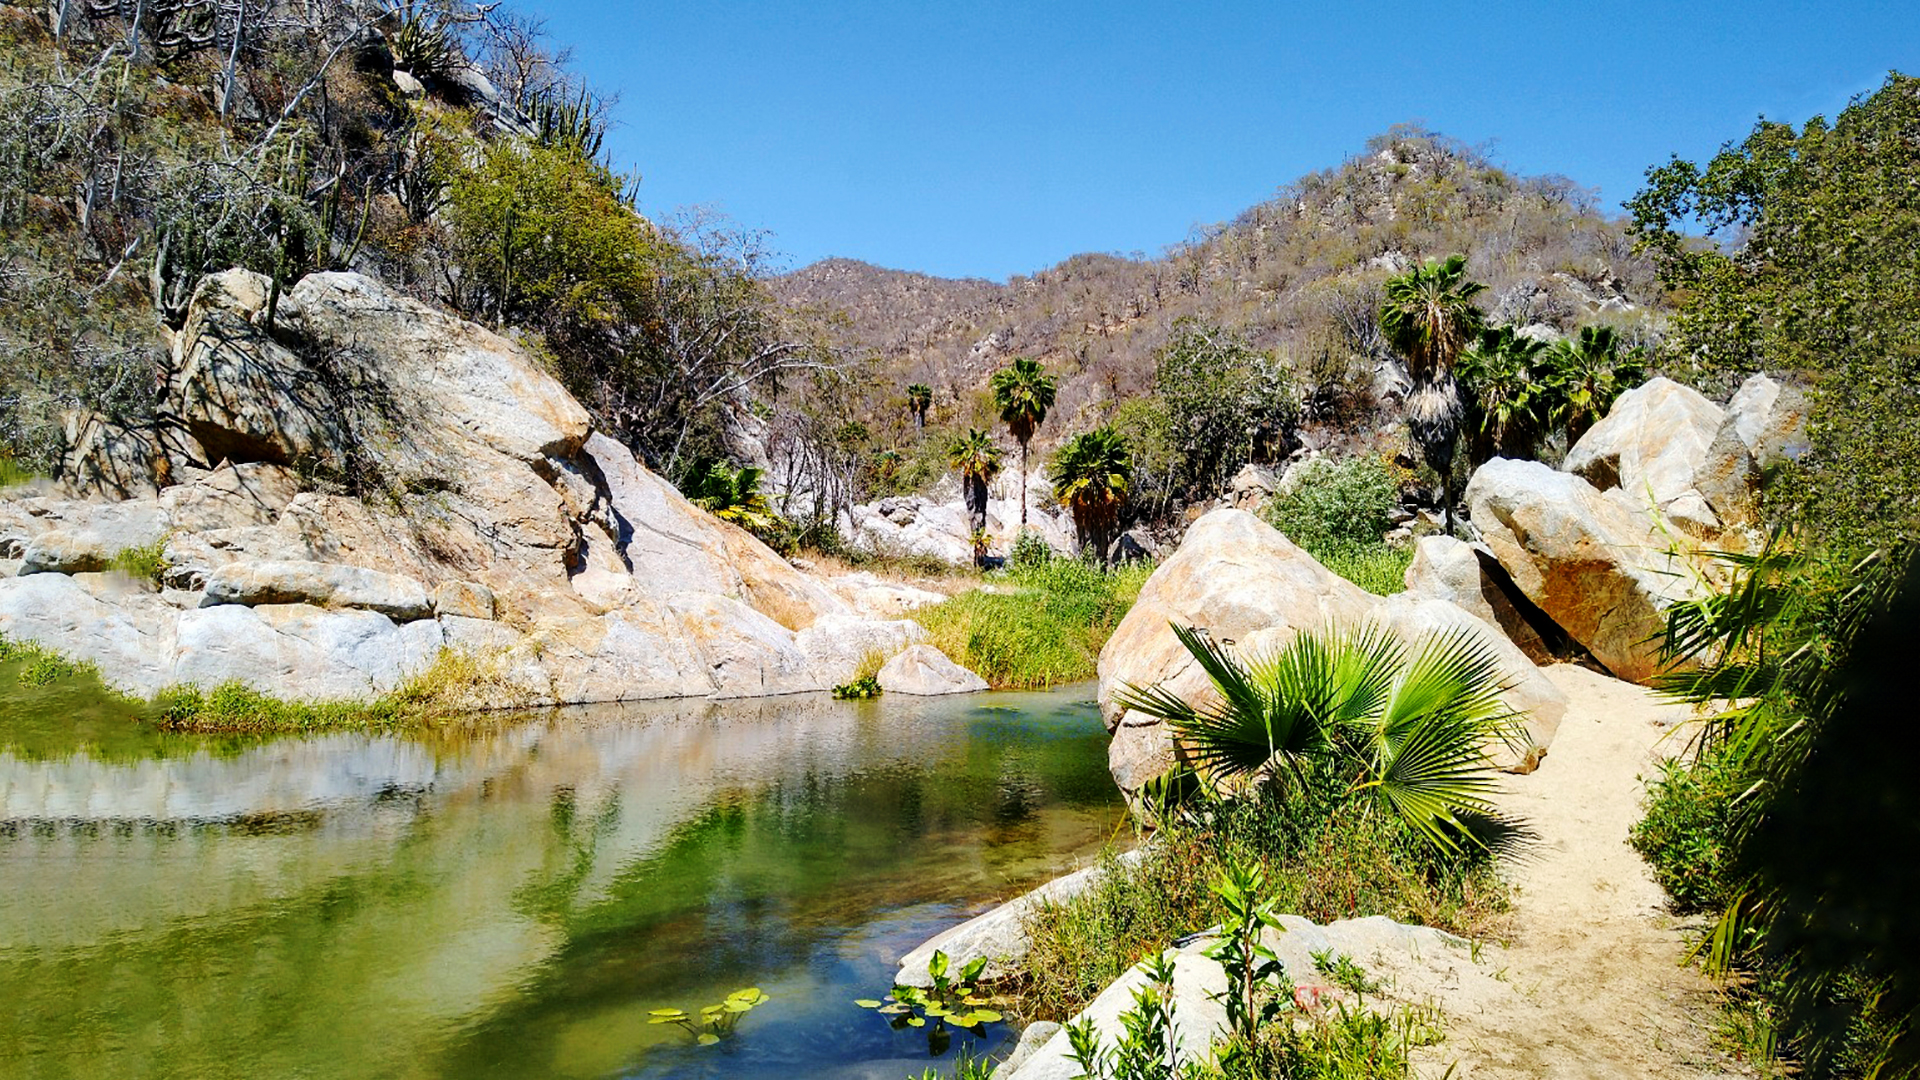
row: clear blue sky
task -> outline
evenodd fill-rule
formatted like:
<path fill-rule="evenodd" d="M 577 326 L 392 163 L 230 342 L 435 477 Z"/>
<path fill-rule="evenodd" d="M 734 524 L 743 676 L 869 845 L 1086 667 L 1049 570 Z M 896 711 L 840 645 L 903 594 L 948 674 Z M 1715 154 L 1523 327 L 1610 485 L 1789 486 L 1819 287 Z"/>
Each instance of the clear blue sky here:
<path fill-rule="evenodd" d="M 616 166 L 642 173 L 642 208 L 654 215 L 692 204 L 712 206 L 744 225 L 768 230 L 793 267 L 834 254 L 927 273 L 1005 279 L 1086 251 L 1156 252 L 1203 224 L 1227 219 L 1303 173 L 1337 164 L 1393 123 L 1414 120 L 1472 144 L 1493 140 L 1495 159 L 1522 173 L 1559 172 L 1598 189 L 1609 207 L 1634 193 L 1646 167 L 1675 153 L 1702 158 L 1762 116 L 1790 121 L 1837 113 L 1851 95 L 1877 87 L 1889 69 L 1920 73 L 1920 2 L 1677 1 L 1666 3 L 1131 3 L 875 2 L 747 3 L 628 0 L 519 0 L 520 9 L 541 16 L 590 80 L 621 95 L 609 147 Z"/>

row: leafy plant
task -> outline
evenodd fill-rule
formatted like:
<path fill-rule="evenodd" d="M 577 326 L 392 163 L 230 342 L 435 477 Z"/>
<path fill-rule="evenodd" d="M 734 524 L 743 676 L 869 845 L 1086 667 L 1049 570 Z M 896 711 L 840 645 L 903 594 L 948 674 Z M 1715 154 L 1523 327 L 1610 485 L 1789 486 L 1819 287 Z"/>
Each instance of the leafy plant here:
<path fill-rule="evenodd" d="M 1177 461 L 1172 487 L 1190 499 L 1211 498 L 1245 462 L 1278 458 L 1299 419 L 1299 395 L 1291 370 L 1270 353 L 1254 349 L 1240 336 L 1197 318 L 1177 321 L 1171 339 L 1155 356 L 1155 392 L 1165 411 L 1164 437 Z M 1139 418 L 1157 422 L 1157 414 Z"/>
<path fill-rule="evenodd" d="M 769 997 L 757 988 L 750 987 L 732 992 L 720 1002 L 702 1007 L 696 1016 L 678 1008 L 655 1009 L 650 1012 L 649 1024 L 659 1025 L 670 1024 L 680 1026 L 700 1045 L 713 1045 L 734 1034 L 740 1020 L 751 1010 L 768 1001 Z"/>
<path fill-rule="evenodd" d="M 1324 456 L 1298 466 L 1298 482 L 1293 491 L 1270 501 L 1263 516 L 1290 539 L 1316 556 L 1338 550 L 1357 550 L 1381 545 L 1382 535 L 1393 527 L 1392 515 L 1399 505 L 1399 485 L 1383 459 L 1369 456 L 1338 460 Z"/>
<path fill-rule="evenodd" d="M 1380 986 L 1357 964 L 1349 956 L 1335 953 L 1329 949 L 1314 951 L 1310 954 L 1317 970 L 1335 984 L 1356 995 L 1362 995 L 1379 992 Z"/>
<path fill-rule="evenodd" d="M 1061 446 L 1053 458 L 1051 470 L 1055 497 L 1070 510 L 1082 549 L 1104 561 L 1129 493 L 1132 464 L 1126 441 L 1109 424 L 1074 437 Z"/>
<path fill-rule="evenodd" d="M 163 538 L 146 545 L 126 548 L 116 552 L 109 562 L 110 568 L 135 579 L 158 585 L 169 566 L 165 553 L 166 542 Z"/>
<path fill-rule="evenodd" d="M 775 533 L 780 527 L 779 516 L 759 489 L 763 470 L 749 466 L 735 470 L 718 461 L 706 461 L 695 464 L 687 494 L 689 499 L 721 520 L 736 524 L 758 535 Z"/>
<path fill-rule="evenodd" d="M 1087 1080 L 1173 1080 L 1183 1072 L 1174 1030 L 1172 995 L 1175 965 L 1167 952 L 1159 952 L 1142 962 L 1148 984 L 1133 991 L 1134 1006 L 1119 1016 L 1122 1035 L 1115 1045 L 1108 1047 L 1089 1019 L 1066 1026 L 1070 1047 L 1069 1058 L 1078 1064 Z"/>
<path fill-rule="evenodd" d="M 1027 508 L 1025 478 L 1028 472 L 1028 457 L 1031 439 L 1037 426 L 1044 420 L 1055 399 L 1056 382 L 1036 359 L 1021 357 L 1015 359 L 1006 367 L 994 373 L 989 382 L 995 406 L 1021 450 L 1021 508 L 1020 527 L 1024 529 L 1027 522 Z"/>
<path fill-rule="evenodd" d="M 1471 414 L 1477 417 L 1470 458 L 1476 465 L 1496 457 L 1530 459 L 1544 431 L 1554 403 L 1543 365 L 1546 342 L 1518 334 L 1512 326 L 1482 328 L 1476 341 L 1461 354 L 1456 370 L 1472 401 Z"/>
<path fill-rule="evenodd" d="M 1456 254 L 1441 262 L 1430 262 L 1386 281 L 1379 325 L 1390 347 L 1405 359 L 1412 385 L 1407 401 L 1409 433 L 1428 465 L 1442 480 L 1444 513 L 1449 533 L 1452 528 L 1453 485 L 1452 463 L 1464 409 L 1454 375 L 1455 361 L 1484 325 L 1484 317 L 1471 301 L 1485 286 L 1465 278 L 1466 257 Z"/>
<path fill-rule="evenodd" d="M 1225 1005 L 1228 1032 L 1251 1041 L 1260 1026 L 1277 1019 L 1282 1008 L 1277 997 L 1263 993 L 1271 980 L 1284 979 L 1284 970 L 1276 954 L 1261 941 L 1263 930 L 1283 931 L 1271 900 L 1261 900 L 1266 890 L 1265 872 L 1256 864 L 1231 861 L 1221 869 L 1212 887 L 1224 911 L 1222 939 L 1207 950 L 1207 955 L 1220 964 L 1227 978 L 1227 989 L 1215 997 Z"/>
<path fill-rule="evenodd" d="M 858 676 L 846 683 L 832 687 L 832 695 L 835 699 L 850 700 L 871 699 L 879 696 L 882 692 L 876 676 L 870 674 Z"/>
<path fill-rule="evenodd" d="M 917 429 L 924 430 L 927 415 L 932 403 L 932 388 L 924 383 L 913 383 L 907 387 L 907 399 L 910 413 L 914 416 Z"/>
<path fill-rule="evenodd" d="M 1552 413 L 1563 425 L 1569 447 L 1609 410 L 1620 394 L 1643 381 L 1644 374 L 1636 359 L 1621 356 L 1615 331 L 1608 326 L 1585 326 L 1575 338 L 1558 342 L 1545 352 L 1545 371 L 1552 395 Z"/>
<path fill-rule="evenodd" d="M 1162 687 L 1124 686 L 1117 698 L 1122 706 L 1167 721 L 1203 773 L 1216 784 L 1239 785 L 1268 780 L 1292 789 L 1316 783 L 1350 786 L 1397 815 L 1432 845 L 1457 851 L 1462 841 L 1478 845 L 1468 823 L 1491 819 L 1492 764 L 1484 748 L 1490 740 L 1516 738 L 1516 717 L 1500 700 L 1507 686 L 1491 653 L 1464 630 L 1428 637 L 1409 664 L 1397 642 L 1376 629 L 1352 635 L 1303 632 L 1277 652 L 1244 663 L 1199 630 L 1174 626 L 1175 636 L 1208 676 L 1222 700 L 1201 710 Z"/>
<path fill-rule="evenodd" d="M 886 999 L 856 999 L 855 1004 L 889 1017 L 889 1024 L 896 1030 L 909 1027 L 927 1029 L 930 1052 L 936 1056 L 944 1053 L 952 1041 L 949 1026 L 984 1036 L 987 1025 L 1004 1020 L 1001 1013 L 989 1007 L 991 998 L 978 982 L 988 960 L 981 956 L 967 963 L 957 972 L 949 974 L 950 959 L 944 951 L 936 950 L 928 964 L 929 988 L 895 985 Z"/>
<path fill-rule="evenodd" d="M 969 514 L 970 531 L 974 536 L 976 564 L 983 561 L 985 552 L 978 538 L 986 531 L 987 517 L 988 485 L 1002 469 L 1001 453 L 988 432 L 978 428 L 971 428 L 949 442 L 948 453 L 950 463 L 961 475 L 964 501 Z"/>

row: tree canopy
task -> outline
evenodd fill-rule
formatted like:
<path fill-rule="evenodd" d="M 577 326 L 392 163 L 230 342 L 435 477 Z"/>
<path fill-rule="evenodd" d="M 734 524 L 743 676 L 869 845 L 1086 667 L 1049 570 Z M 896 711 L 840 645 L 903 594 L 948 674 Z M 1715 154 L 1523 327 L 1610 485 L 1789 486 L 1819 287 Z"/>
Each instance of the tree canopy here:
<path fill-rule="evenodd" d="M 1858 548 L 1915 536 L 1920 496 L 1920 298 L 1920 92 L 1920 79 L 1895 73 L 1879 90 L 1850 104 L 1833 123 L 1816 116 L 1799 128 L 1766 120 L 1704 165 L 1676 158 L 1648 172 L 1648 185 L 1628 203 L 1641 242 L 1679 303 L 1660 359 L 1703 380 L 1727 380 L 1760 370 L 1795 373 L 1809 381 L 1813 402 L 1810 452 L 1797 471 L 1775 486 L 1777 509 L 1797 516 L 1823 538 Z M 1701 242 L 1694 230 L 1703 228 L 1713 242 Z"/>

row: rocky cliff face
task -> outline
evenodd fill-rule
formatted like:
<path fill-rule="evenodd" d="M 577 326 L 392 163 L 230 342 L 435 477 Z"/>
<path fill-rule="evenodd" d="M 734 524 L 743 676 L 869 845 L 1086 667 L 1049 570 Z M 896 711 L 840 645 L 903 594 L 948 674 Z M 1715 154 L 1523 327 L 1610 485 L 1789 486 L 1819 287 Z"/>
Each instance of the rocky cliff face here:
<path fill-rule="evenodd" d="M 613 440 L 592 430 L 588 415 L 520 345 L 351 274 L 311 274 L 279 298 L 270 321 L 267 280 L 235 270 L 202 281 L 173 343 L 158 424 L 127 430 L 93 417 L 79 420 L 66 482 L 0 494 L 0 632 L 98 663 L 110 683 L 144 695 L 171 684 L 240 681 L 280 696 L 364 698 L 394 688 L 451 647 L 490 659 L 530 702 L 577 702 L 684 696 L 736 697 L 819 690 L 848 679 L 869 650 L 894 655 L 921 639 L 917 624 L 863 617 L 853 602 L 792 567 L 753 537 L 700 511 Z M 118 555 L 158 547 L 165 567 L 153 586 L 108 570 Z"/>

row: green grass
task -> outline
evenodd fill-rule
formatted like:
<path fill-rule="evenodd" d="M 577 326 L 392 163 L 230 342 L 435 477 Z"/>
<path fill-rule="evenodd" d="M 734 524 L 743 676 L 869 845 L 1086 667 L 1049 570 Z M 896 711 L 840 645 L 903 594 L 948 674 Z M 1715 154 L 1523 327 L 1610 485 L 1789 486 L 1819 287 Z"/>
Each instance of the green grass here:
<path fill-rule="evenodd" d="M 110 568 L 136 579 L 159 585 L 169 565 L 165 556 L 166 542 L 164 538 L 145 545 L 122 549 L 113 556 L 109 564 Z"/>
<path fill-rule="evenodd" d="M 1150 853 L 1134 866 L 1111 862 L 1099 884 L 1065 903 L 1044 907 L 1028 923 L 1032 945 L 1018 991 L 1021 1013 L 1032 1018 L 1065 1020 L 1137 962 L 1181 937 L 1219 923 L 1222 911 L 1209 885 L 1227 862 L 1256 863 L 1264 867 L 1278 910 L 1321 922 L 1376 914 L 1469 936 L 1483 936 L 1495 928 L 1508 905 L 1508 890 L 1495 876 L 1490 854 L 1447 856 L 1422 843 L 1394 816 L 1363 812 L 1344 792 L 1303 793 L 1293 800 L 1266 791 L 1220 807 L 1205 821 L 1186 820 L 1160 832 Z"/>
<path fill-rule="evenodd" d="M 1109 571 L 1077 560 L 1056 559 L 989 574 L 984 586 L 913 614 L 928 630 L 933 644 L 956 662 L 979 674 L 996 688 L 1034 688 L 1094 678 L 1100 650 L 1134 602 L 1152 567 L 1135 565 Z"/>
<path fill-rule="evenodd" d="M 1405 590 L 1404 575 L 1413 558 L 1412 547 L 1397 547 L 1377 543 L 1369 546 L 1334 545 L 1320 550 L 1306 549 L 1327 569 L 1370 593 L 1381 596 L 1389 596 Z"/>
<path fill-rule="evenodd" d="M 10 457 L 0 456 L 0 489 L 17 486 L 34 479 L 35 474 Z"/>
<path fill-rule="evenodd" d="M 1347 1008 L 1341 1003 L 1324 1013 L 1296 1022 L 1284 1021 L 1262 1028 L 1253 1044 L 1231 1043 L 1218 1054 L 1219 1064 L 1202 1072 L 1203 1076 L 1235 1080 L 1404 1080 L 1412 1075 L 1412 1050 L 1441 1043 L 1443 1036 L 1439 1014 L 1434 1008 L 1404 1006 L 1383 1012 Z"/>

